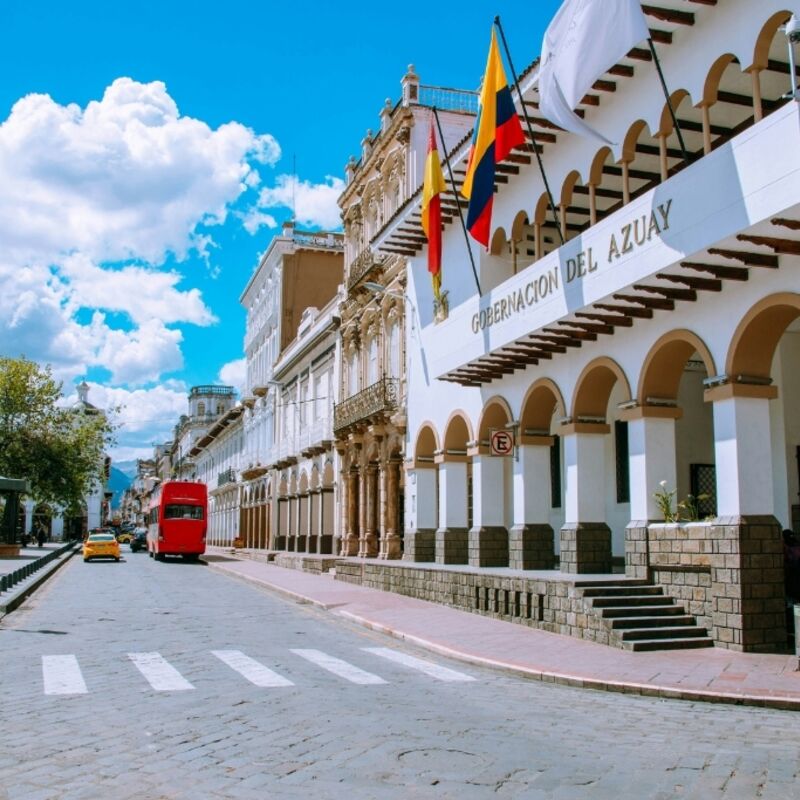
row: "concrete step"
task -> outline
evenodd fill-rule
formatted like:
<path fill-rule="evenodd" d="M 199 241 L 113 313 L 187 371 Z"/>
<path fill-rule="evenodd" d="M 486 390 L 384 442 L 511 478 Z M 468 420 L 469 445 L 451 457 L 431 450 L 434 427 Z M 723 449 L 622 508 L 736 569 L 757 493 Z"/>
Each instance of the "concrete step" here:
<path fill-rule="evenodd" d="M 648 628 L 628 629 L 620 631 L 621 637 L 624 641 L 666 639 L 697 638 L 703 637 L 707 635 L 706 629 L 695 625 L 687 626 L 661 627 Z"/>
<path fill-rule="evenodd" d="M 661 595 L 629 595 L 631 596 L 611 597 L 605 597 L 591 598 L 593 608 L 625 607 L 634 606 L 671 606 L 675 602 L 673 598 Z"/>
<path fill-rule="evenodd" d="M 677 626 L 690 626 L 695 624 L 696 620 L 692 615 L 681 613 L 672 614 L 613 617 L 606 618 L 610 621 L 612 629 L 617 630 L 621 630 L 633 628 L 647 628 Z M 676 611 L 683 611 L 678 607 L 674 607 Z"/>
<path fill-rule="evenodd" d="M 646 579 L 630 579 L 620 580 L 619 577 L 599 580 L 595 579 L 591 580 L 574 580 L 573 585 L 577 588 L 604 587 L 617 586 L 636 586 L 653 585 Z"/>
<path fill-rule="evenodd" d="M 623 648 L 628 650 L 637 651 L 649 651 L 675 649 L 692 649 L 708 647 L 713 647 L 713 641 L 707 637 L 690 638 L 658 639 L 627 641 L 623 642 Z"/>
<path fill-rule="evenodd" d="M 598 609 L 602 618 L 608 619 L 634 617 L 663 616 L 667 617 L 686 614 L 684 607 L 673 604 L 671 605 L 654 605 L 605 607 Z"/>
<path fill-rule="evenodd" d="M 591 587 L 582 589 L 582 597 L 603 597 L 622 596 L 663 595 L 663 588 L 660 586 L 624 586 Z"/>

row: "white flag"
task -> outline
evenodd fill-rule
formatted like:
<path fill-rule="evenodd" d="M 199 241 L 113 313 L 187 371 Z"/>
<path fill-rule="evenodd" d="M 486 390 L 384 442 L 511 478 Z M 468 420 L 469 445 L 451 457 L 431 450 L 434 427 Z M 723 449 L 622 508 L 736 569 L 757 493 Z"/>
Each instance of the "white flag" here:
<path fill-rule="evenodd" d="M 585 123 L 573 110 L 598 78 L 630 51 L 632 47 L 649 37 L 649 32 L 639 0 L 566 0 L 545 32 L 542 49 L 539 79 L 540 111 L 548 119 L 566 130 L 611 144 L 609 140 Z"/>

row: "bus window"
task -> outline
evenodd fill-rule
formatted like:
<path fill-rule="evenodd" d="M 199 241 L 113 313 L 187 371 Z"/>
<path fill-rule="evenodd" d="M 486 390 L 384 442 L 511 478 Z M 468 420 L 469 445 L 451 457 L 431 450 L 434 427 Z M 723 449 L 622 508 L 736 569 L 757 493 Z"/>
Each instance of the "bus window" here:
<path fill-rule="evenodd" d="M 198 505 L 176 504 L 167 504 L 164 509 L 164 519 L 184 519 L 203 520 L 203 507 Z"/>

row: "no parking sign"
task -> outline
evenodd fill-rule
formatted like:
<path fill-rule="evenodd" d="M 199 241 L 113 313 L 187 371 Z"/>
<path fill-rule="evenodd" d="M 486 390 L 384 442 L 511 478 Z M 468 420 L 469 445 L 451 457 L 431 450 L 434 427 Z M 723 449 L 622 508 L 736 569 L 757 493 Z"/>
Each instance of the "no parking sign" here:
<path fill-rule="evenodd" d="M 513 454 L 514 444 L 514 438 L 512 432 L 504 429 L 492 430 L 490 436 L 490 451 L 492 456 L 509 456 Z"/>

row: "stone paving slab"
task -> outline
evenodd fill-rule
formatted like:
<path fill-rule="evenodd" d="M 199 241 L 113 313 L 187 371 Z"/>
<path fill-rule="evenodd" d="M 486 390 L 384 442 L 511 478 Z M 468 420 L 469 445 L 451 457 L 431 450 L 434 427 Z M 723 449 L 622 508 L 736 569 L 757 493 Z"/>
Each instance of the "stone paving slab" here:
<path fill-rule="evenodd" d="M 336 581 L 332 575 L 306 573 L 232 555 L 223 549 L 210 548 L 206 558 L 210 567 L 277 592 L 297 602 L 310 603 L 363 626 L 455 658 L 539 680 L 610 691 L 680 699 L 750 705 L 800 710 L 800 673 L 795 655 L 745 654 L 718 648 L 648 652 L 627 651 L 539 630 L 400 595 Z"/>

